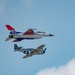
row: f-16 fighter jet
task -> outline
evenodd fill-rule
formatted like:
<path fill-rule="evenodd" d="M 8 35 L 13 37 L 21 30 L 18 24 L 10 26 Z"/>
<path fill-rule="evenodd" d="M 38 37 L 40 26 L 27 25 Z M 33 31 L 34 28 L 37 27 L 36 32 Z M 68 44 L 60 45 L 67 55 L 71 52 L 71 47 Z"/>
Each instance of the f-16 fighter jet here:
<path fill-rule="evenodd" d="M 11 40 L 12 39 L 16 39 L 12 41 L 15 42 L 16 42 L 26 39 L 30 40 L 37 39 L 41 39 L 43 37 L 55 36 L 52 34 L 48 34 L 44 32 L 39 31 L 35 32 L 34 33 L 34 29 L 29 29 L 23 33 L 21 32 L 17 32 L 12 26 L 8 25 L 6 25 L 6 27 L 10 32 L 10 36 L 9 34 L 8 39 L 7 37 L 5 41 Z"/>
<path fill-rule="evenodd" d="M 42 44 L 44 45 L 41 45 L 35 49 L 33 48 L 28 48 L 18 47 L 17 44 L 14 44 L 14 51 L 24 52 L 22 53 L 27 54 L 22 58 L 27 58 L 32 56 L 35 55 L 39 55 L 44 54 L 47 48 L 43 49 L 43 47 L 46 45 Z"/>

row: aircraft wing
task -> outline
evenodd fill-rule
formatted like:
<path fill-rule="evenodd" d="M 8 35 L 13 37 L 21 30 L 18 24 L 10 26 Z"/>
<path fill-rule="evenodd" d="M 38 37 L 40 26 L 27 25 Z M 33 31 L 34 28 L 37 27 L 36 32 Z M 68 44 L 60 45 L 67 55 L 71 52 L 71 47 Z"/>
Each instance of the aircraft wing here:
<path fill-rule="evenodd" d="M 33 51 L 32 51 L 35 55 L 37 53 L 38 55 L 39 51 L 41 51 L 41 48 L 42 50 L 45 45 L 43 45 L 45 44 L 41 45 L 38 47 Z"/>
<path fill-rule="evenodd" d="M 24 33 L 22 34 L 25 35 L 30 35 L 35 34 L 33 30 L 34 29 L 29 29 Z"/>
<path fill-rule="evenodd" d="M 44 49 L 42 48 L 46 45 L 42 44 L 44 45 L 40 45 L 38 48 L 37 46 L 37 50 L 42 49 Z"/>
<path fill-rule="evenodd" d="M 27 58 L 32 56 L 32 54 L 28 54 L 23 57 L 23 58 Z"/>
<path fill-rule="evenodd" d="M 12 39 L 13 38 L 8 37 L 8 39 L 7 37 L 5 41 L 8 41 Z"/>

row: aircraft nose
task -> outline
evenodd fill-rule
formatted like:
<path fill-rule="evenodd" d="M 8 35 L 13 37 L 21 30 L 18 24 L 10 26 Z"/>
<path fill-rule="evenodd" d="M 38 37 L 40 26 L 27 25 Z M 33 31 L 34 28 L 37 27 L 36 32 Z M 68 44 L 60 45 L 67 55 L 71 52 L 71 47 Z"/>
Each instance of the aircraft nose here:
<path fill-rule="evenodd" d="M 49 34 L 49 36 L 55 36 L 53 34 Z"/>

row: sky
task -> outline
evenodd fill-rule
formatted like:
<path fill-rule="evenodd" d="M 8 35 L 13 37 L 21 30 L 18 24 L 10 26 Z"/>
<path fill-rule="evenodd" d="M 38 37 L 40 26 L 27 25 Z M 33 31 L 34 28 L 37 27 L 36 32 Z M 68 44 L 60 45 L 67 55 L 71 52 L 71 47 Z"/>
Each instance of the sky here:
<path fill-rule="evenodd" d="M 1 34 L 0 43 L 1 41 L 0 48 L 0 75 L 75 75 L 75 39 L 74 40 L 75 36 L 75 0 L 0 0 L 0 36 Z M 8 37 L 9 33 L 9 32 L 4 25 L 9 24 L 17 30 L 15 31 L 20 31 L 24 32 L 29 28 L 35 28 L 39 31 L 42 31 L 53 34 L 55 35 L 52 37 L 43 37 L 42 39 L 34 40 L 24 40 L 20 42 L 17 42 L 18 46 L 22 46 L 25 48 L 36 48 L 42 44 L 45 44 L 47 48 L 46 53 L 42 55 L 36 55 L 32 57 L 25 59 L 21 58 L 25 55 L 23 53 L 19 52 L 14 52 L 14 42 L 11 42 L 14 40 L 7 41 L 6 43 L 5 39 Z"/>

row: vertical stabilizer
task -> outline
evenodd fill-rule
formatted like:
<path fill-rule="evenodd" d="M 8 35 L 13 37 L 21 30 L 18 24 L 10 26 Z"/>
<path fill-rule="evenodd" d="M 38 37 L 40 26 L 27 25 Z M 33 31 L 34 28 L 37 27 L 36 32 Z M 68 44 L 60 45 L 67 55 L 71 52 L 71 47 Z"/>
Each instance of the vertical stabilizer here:
<path fill-rule="evenodd" d="M 6 25 L 6 28 L 11 31 L 15 30 L 12 26 L 8 25 Z"/>
<path fill-rule="evenodd" d="M 18 49 L 18 48 L 17 44 L 14 44 L 14 51 L 17 51 Z"/>

